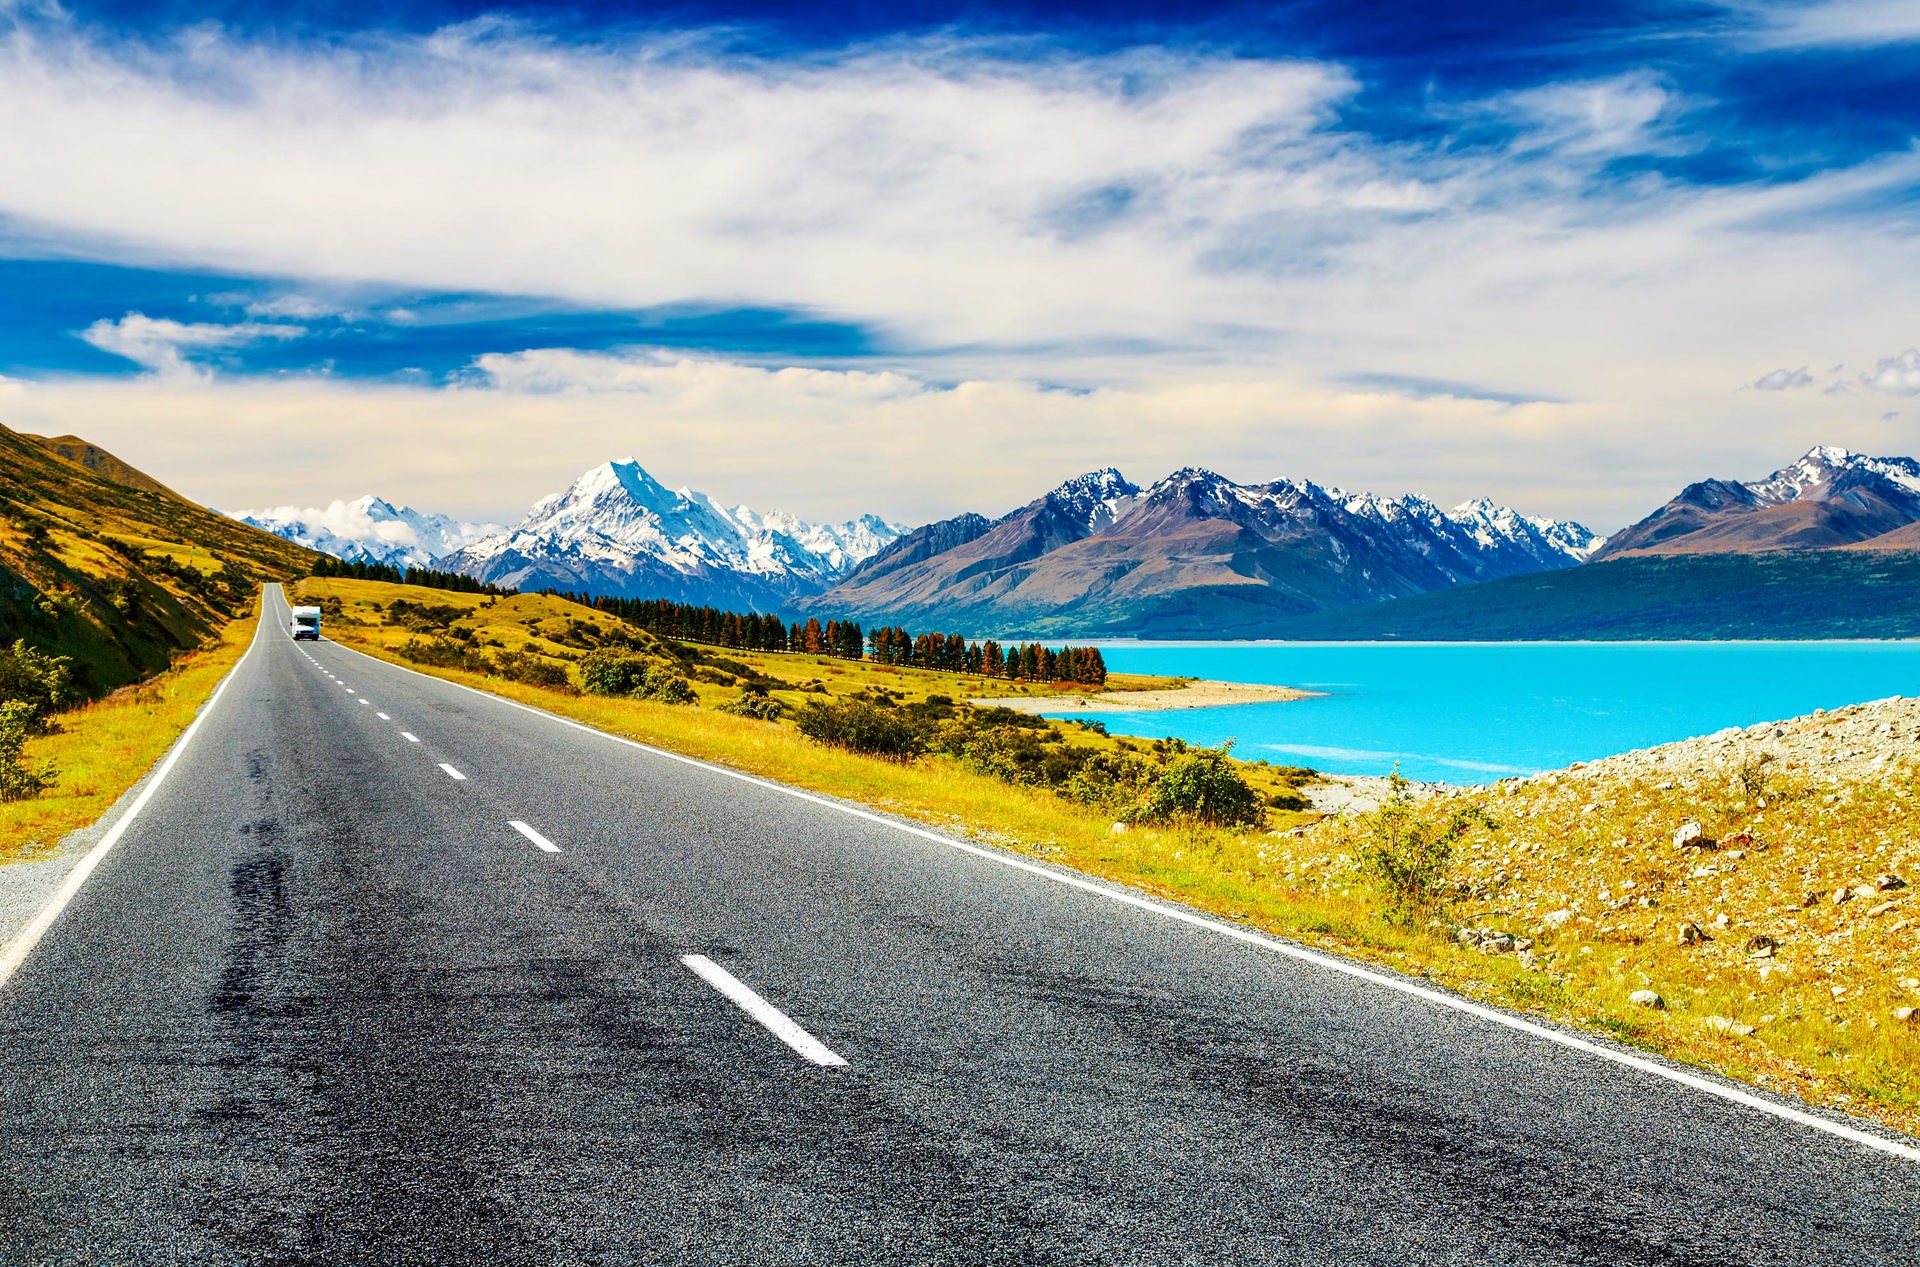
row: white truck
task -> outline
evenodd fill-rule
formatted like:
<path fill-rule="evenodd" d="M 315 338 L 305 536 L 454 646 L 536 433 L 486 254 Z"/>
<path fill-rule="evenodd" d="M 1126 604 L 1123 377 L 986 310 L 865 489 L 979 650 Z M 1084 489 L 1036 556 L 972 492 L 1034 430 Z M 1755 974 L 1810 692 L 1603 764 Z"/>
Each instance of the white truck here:
<path fill-rule="evenodd" d="M 292 640 L 308 639 L 320 640 L 321 610 L 318 606 L 296 606 L 291 608 L 289 630 Z"/>

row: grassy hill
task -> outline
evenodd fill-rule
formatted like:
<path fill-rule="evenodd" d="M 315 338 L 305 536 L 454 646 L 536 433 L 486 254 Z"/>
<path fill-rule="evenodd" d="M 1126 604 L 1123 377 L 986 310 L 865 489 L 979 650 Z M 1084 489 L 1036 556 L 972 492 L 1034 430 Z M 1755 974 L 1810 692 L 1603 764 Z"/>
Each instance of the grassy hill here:
<path fill-rule="evenodd" d="M 1274 622 L 1260 636 L 1293 640 L 1405 640 L 1409 641 L 1896 638 L 1920 637 L 1920 552 L 1862 551 L 1809 551 L 1756 554 L 1703 554 L 1631 557 Z"/>
<path fill-rule="evenodd" d="M 104 451 L 73 437 L 44 440 L 0 428 L 0 646 L 17 640 L 73 658 L 78 687 L 95 696 L 164 669 L 177 653 L 207 644 L 224 624 L 253 609 L 260 582 L 305 574 L 316 555 L 189 501 Z"/>

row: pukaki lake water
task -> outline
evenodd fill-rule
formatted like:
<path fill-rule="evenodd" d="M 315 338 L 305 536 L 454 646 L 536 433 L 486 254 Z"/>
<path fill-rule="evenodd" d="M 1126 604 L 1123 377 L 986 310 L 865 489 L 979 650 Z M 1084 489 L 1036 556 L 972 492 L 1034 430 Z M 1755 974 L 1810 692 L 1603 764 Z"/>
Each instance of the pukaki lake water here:
<path fill-rule="evenodd" d="M 1898 695 L 1920 695 L 1920 642 L 1830 642 L 1544 643 L 1100 643 L 1109 670 L 1286 685 L 1324 693 L 1303 701 L 1174 711 L 1099 714 L 1110 732 L 1146 737 L 1175 736 L 1200 745 L 1236 739 L 1235 755 L 1347 774 L 1385 774 L 1395 767 L 1412 779 L 1476 784 L 1716 731 Z"/>

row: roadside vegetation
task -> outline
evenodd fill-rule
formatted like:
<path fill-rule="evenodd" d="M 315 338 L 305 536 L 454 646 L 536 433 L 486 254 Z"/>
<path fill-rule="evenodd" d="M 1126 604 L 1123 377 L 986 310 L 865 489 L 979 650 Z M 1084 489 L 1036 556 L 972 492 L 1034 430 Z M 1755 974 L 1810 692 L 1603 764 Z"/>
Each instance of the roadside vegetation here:
<path fill-rule="evenodd" d="M 172 668 L 144 681 L 123 687 L 102 698 L 50 713 L 20 734 L 16 768 L 37 784 L 23 795 L 9 796 L 0 790 L 0 864 L 42 857 L 69 833 L 93 824 L 166 752 L 242 654 L 256 631 L 253 619 L 245 618 L 227 624 L 214 644 L 179 657 Z M 4 761 L 8 742 L 0 725 L 0 787 L 7 783 Z"/>
<path fill-rule="evenodd" d="M 1428 978 L 1464 993 L 1912 1130 L 1920 1127 L 1920 1028 L 1898 1013 L 1920 1001 L 1915 929 L 1898 919 L 1861 922 L 1876 903 L 1805 905 L 1808 875 L 1920 867 L 1915 774 L 1908 768 L 1872 784 L 1811 792 L 1762 762 L 1683 784 L 1654 778 L 1590 787 L 1570 775 L 1509 782 L 1472 794 L 1419 800 L 1402 790 L 1373 813 L 1324 820 L 1307 807 L 1314 772 L 1238 760 L 1229 752 L 1105 735 L 1099 726 L 1044 720 L 993 706 L 998 700 L 1073 690 L 799 654 L 738 651 L 675 643 L 556 597 L 447 595 L 358 581 L 308 581 L 301 592 L 327 609 L 331 637 L 648 743 L 848 799 L 1165 896 L 1250 926 Z M 1757 952 L 1731 906 L 1783 911 L 1827 940 Z M 1723 847 L 1709 855 L 1671 845 L 1676 823 L 1700 819 Z M 1164 689 L 1178 682 L 1113 674 L 1107 689 Z M 1659 1007 L 1632 1000 L 1648 989 L 1660 995 Z M 613 659 L 640 665 L 601 677 Z"/>

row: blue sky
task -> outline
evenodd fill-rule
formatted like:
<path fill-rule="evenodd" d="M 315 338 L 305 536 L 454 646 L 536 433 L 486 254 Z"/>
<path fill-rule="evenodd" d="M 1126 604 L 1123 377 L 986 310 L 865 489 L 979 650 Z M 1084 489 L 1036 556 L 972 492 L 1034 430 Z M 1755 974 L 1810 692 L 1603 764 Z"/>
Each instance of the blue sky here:
<path fill-rule="evenodd" d="M 0 423 L 83 432 L 213 504 L 315 503 L 370 491 L 455 513 L 505 518 L 591 463 L 632 453 L 663 477 L 735 499 L 839 518 L 872 510 L 905 521 L 1010 505 L 1079 470 L 1116 463 L 1138 480 L 1196 463 L 1248 480 L 1292 476 L 1453 500 L 1486 493 L 1529 510 L 1618 527 L 1695 477 L 1760 474 L 1816 442 L 1913 453 L 1920 356 L 1911 301 L 1920 182 L 1920 0 L 1777 4 L 780 5 L 0 3 Z"/>

